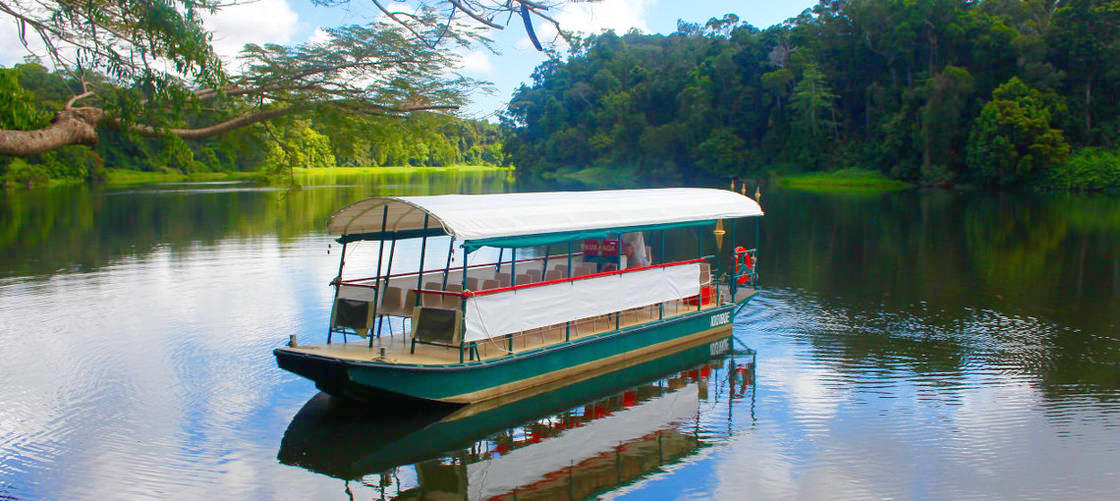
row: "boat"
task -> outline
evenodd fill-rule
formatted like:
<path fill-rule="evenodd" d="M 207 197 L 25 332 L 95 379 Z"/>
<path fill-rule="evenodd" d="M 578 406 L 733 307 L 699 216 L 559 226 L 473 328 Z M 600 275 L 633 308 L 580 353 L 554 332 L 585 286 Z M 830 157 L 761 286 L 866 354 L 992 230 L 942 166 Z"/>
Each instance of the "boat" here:
<path fill-rule="evenodd" d="M 757 248 L 735 247 L 725 271 L 717 254 L 705 254 L 705 249 L 719 250 L 727 233 L 734 243 L 736 223 L 726 232 L 723 221 L 754 217 L 756 244 L 761 207 L 755 200 L 731 191 L 707 188 L 648 189 L 391 197 L 371 197 L 345 206 L 329 217 L 328 230 L 342 246 L 325 344 L 303 345 L 293 335 L 287 346 L 273 350 L 279 367 L 312 380 L 321 392 L 353 400 L 382 402 L 396 400 L 462 405 L 500 398 L 546 384 L 570 384 L 705 344 L 712 354 L 728 351 L 732 318 L 757 293 Z M 351 268 L 376 271 L 374 275 L 346 278 L 347 249 L 359 244 L 377 246 L 372 261 Z M 419 248 L 415 269 L 393 274 L 398 250 Z M 428 269 L 433 254 L 445 266 Z M 478 263 L 483 257 L 496 255 L 497 261 Z"/>
<path fill-rule="evenodd" d="M 405 407 L 370 414 L 367 407 L 320 393 L 310 399 L 295 415 L 281 439 L 278 462 L 347 481 L 347 489 L 373 487 L 396 499 L 449 498 L 463 499 L 560 498 L 585 499 L 620 488 L 630 488 L 683 462 L 695 460 L 721 441 L 697 436 L 697 427 L 730 431 L 734 404 L 753 400 L 754 351 L 747 349 L 711 356 L 705 346 L 697 347 L 558 389 L 536 388 L 512 401 L 490 400 L 457 408 Z"/>

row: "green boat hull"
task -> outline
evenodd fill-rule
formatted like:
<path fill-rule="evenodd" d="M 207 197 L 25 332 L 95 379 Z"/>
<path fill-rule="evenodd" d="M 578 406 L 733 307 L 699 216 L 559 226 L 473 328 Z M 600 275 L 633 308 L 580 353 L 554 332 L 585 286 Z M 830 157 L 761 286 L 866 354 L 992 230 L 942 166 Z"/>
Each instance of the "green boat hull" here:
<path fill-rule="evenodd" d="M 383 401 L 387 399 L 407 399 L 458 404 L 480 402 L 547 385 L 570 384 L 695 346 L 721 337 L 726 338 L 731 328 L 731 315 L 738 305 L 727 304 L 712 308 L 624 329 L 578 339 L 558 345 L 517 353 L 500 358 L 446 365 L 412 365 L 342 359 L 280 349 L 273 351 L 280 367 L 313 380 L 321 391 L 346 398 L 367 401 Z"/>

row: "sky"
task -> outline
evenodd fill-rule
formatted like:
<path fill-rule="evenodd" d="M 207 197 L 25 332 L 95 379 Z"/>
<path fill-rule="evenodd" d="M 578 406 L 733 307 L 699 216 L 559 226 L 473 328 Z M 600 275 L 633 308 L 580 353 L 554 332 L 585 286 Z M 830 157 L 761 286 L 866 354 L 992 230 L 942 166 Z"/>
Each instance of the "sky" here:
<path fill-rule="evenodd" d="M 574 3 L 566 6 L 554 15 L 569 30 L 595 34 L 604 29 L 613 29 L 621 34 L 635 27 L 644 33 L 672 33 L 679 19 L 702 24 L 711 18 L 734 12 L 741 20 L 763 29 L 797 15 L 817 2 L 810 0 L 775 1 L 771 0 L 708 0 L 699 2 L 678 0 L 602 0 L 591 3 Z M 259 0 L 251 3 L 225 8 L 207 19 L 207 27 L 214 32 L 214 46 L 220 54 L 230 59 L 246 42 L 296 44 L 306 42 L 321 33 L 320 28 L 348 24 L 363 24 L 377 20 L 378 12 L 372 3 L 359 0 L 335 7 L 316 7 L 308 0 Z M 495 111 L 505 106 L 513 92 L 521 83 L 529 80 L 533 69 L 547 57 L 532 47 L 521 23 L 514 20 L 506 29 L 492 34 L 498 54 L 479 48 L 463 52 L 461 73 L 468 77 L 492 83 L 493 93 L 477 91 L 471 95 L 471 104 L 461 111 L 468 118 L 493 118 Z M 0 65 L 8 66 L 20 62 L 26 53 L 11 29 L 8 36 L 0 36 Z M 552 39 L 550 26 L 534 23 L 542 42 Z"/>

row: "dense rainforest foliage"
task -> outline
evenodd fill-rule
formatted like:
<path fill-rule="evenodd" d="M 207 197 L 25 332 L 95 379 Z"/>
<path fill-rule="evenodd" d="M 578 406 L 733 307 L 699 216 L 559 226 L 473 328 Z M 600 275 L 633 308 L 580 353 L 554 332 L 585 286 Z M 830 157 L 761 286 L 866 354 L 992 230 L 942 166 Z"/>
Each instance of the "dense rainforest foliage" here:
<path fill-rule="evenodd" d="M 567 60 L 549 60 L 535 69 L 531 86 L 522 86 L 514 95 L 504 122 L 515 130 L 505 149 L 523 178 L 596 178 L 629 183 L 679 182 L 742 176 L 760 178 L 776 172 L 828 171 L 855 167 L 879 171 L 893 178 L 928 185 L 968 184 L 991 187 L 1031 185 L 1057 189 L 1104 190 L 1120 188 L 1120 4 L 1120 0 L 1049 0 L 822 0 L 817 6 L 782 24 L 760 31 L 731 14 L 701 25 L 682 23 L 672 35 L 602 34 L 575 44 Z"/>
<path fill-rule="evenodd" d="M 205 140 L 189 141 L 170 135 L 160 138 L 150 138 L 106 129 L 95 146 L 66 146 L 23 159 L 0 156 L 0 181 L 9 186 L 38 185 L 51 179 L 98 180 L 105 176 L 105 168 L 145 171 L 175 171 L 186 173 L 221 171 L 254 171 L 279 172 L 291 167 L 394 166 L 502 165 L 508 163 L 502 151 L 502 134 L 499 126 L 485 121 L 463 119 L 440 113 L 416 113 L 403 117 L 385 117 L 304 112 L 234 130 Z M 78 82 L 35 63 L 28 63 L 0 70 L 0 129 L 34 129 L 42 127 L 51 120 L 50 110 L 57 110 L 82 89 Z M 183 109 L 177 122 L 205 121 L 208 111 L 203 109 Z"/>

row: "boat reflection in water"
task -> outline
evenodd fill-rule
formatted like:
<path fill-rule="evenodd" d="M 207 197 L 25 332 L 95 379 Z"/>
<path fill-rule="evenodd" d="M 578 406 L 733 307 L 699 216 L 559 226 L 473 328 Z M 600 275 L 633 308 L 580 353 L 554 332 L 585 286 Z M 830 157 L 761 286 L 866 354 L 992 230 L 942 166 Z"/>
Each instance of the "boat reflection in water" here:
<path fill-rule="evenodd" d="M 284 463 L 345 480 L 347 493 L 354 497 L 356 489 L 371 491 L 359 497 L 387 499 L 455 498 L 484 499 L 578 499 L 640 484 L 643 479 L 694 458 L 730 437 L 737 421 L 753 419 L 754 352 L 730 350 L 733 339 L 726 338 L 568 386 L 539 388 L 533 393 L 456 408 L 422 407 L 387 411 L 347 402 L 321 393 L 306 403 L 286 430 L 277 459 Z"/>

